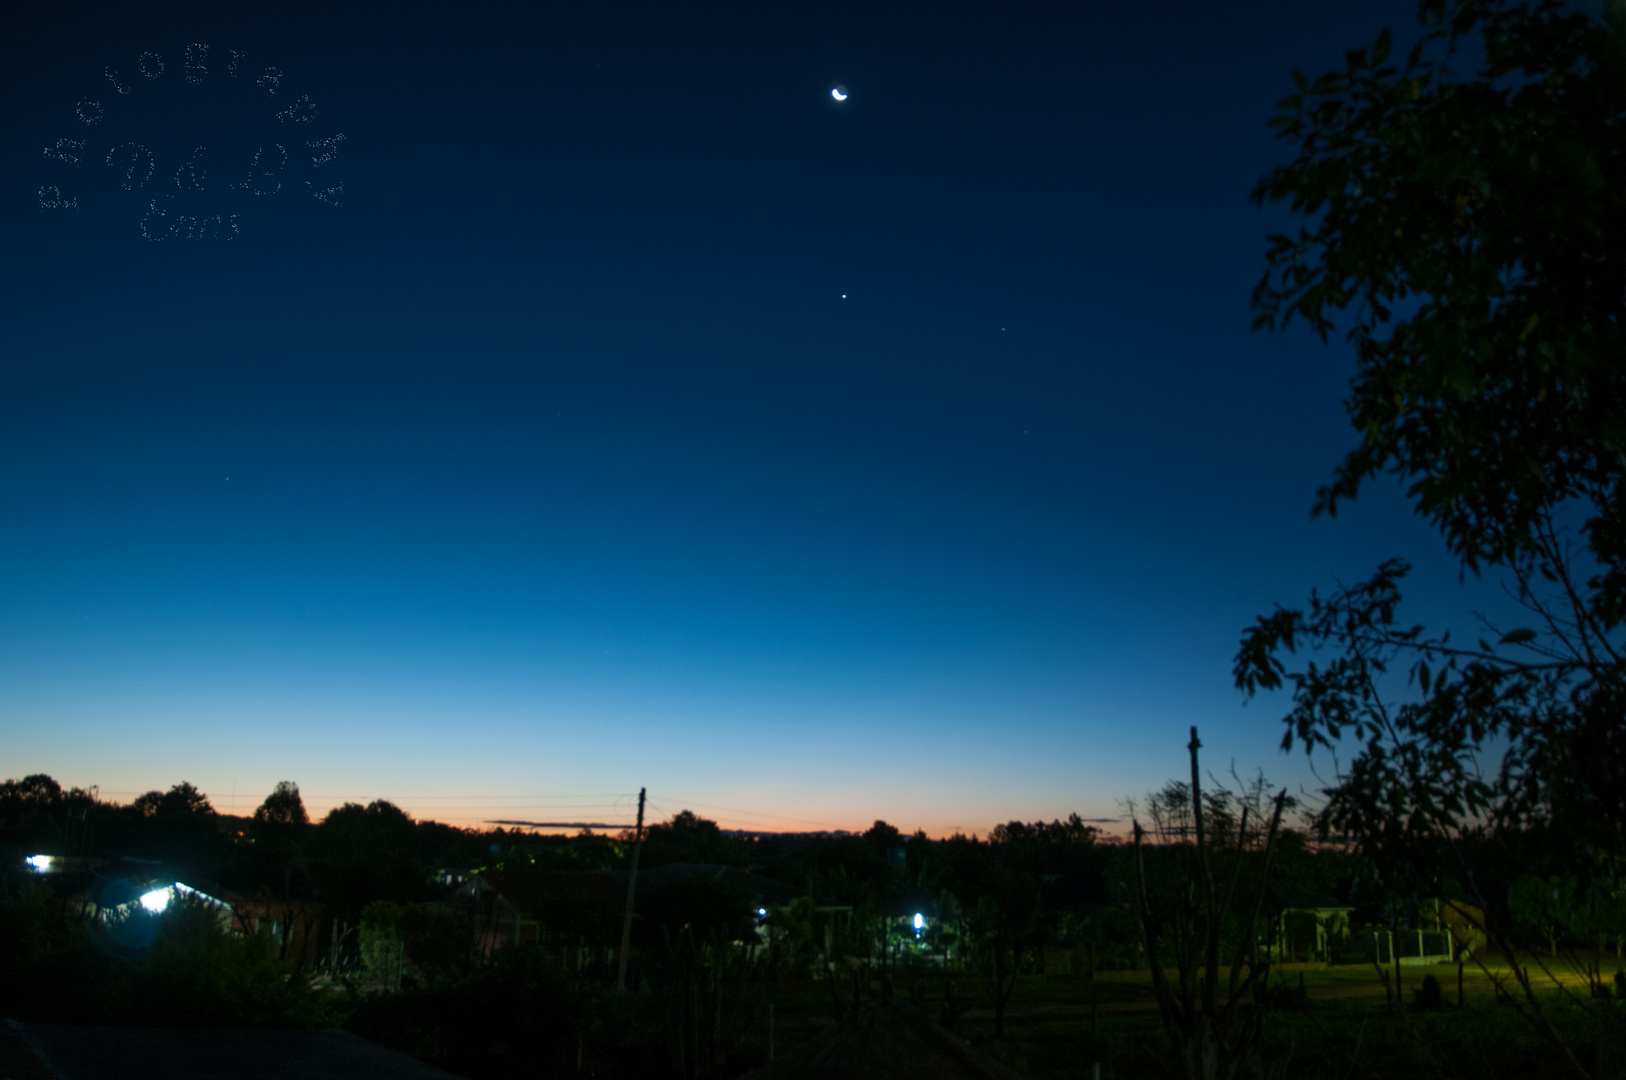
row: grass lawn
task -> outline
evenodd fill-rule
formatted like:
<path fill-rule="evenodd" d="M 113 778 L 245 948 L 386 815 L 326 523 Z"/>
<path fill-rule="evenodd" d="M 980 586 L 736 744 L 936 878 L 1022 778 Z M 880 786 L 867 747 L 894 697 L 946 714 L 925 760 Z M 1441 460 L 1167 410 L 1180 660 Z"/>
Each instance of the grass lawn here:
<path fill-rule="evenodd" d="M 1462 973 L 1462 1006 L 1458 1006 L 1458 970 L 1455 965 L 1401 968 L 1401 1002 L 1408 1007 L 1425 975 L 1433 975 L 1443 989 L 1444 1011 L 1428 1013 L 1392 1006 L 1377 972 L 1368 965 L 1285 965 L 1273 970 L 1271 982 L 1281 1004 L 1268 1019 L 1259 1062 L 1265 1076 L 1351 1080 L 1358 1077 L 1557 1077 L 1569 1075 L 1562 1055 L 1497 991 L 1496 982 L 1518 994 L 1505 963 L 1492 963 L 1487 973 L 1469 964 Z M 1021 976 L 1007 1012 L 1005 1038 L 995 1038 L 992 1008 L 979 978 L 961 976 L 958 993 L 968 1006 L 959 1019 L 959 1033 L 969 1041 L 1038 1080 L 1092 1078 L 1099 1062 L 1103 1079 L 1156 1076 L 1154 1056 L 1165 1043 L 1149 976 L 1144 972 L 1102 972 L 1096 978 Z M 1553 973 L 1550 979 L 1531 957 L 1531 974 L 1544 1010 L 1594 1076 L 1614 1078 L 1626 1068 L 1626 1002 L 1589 999 L 1584 971 L 1558 960 L 1539 958 Z M 828 990 L 820 983 L 781 985 L 773 991 L 776 1051 L 781 1054 L 832 1021 L 833 1010 Z M 941 978 L 916 987 L 922 1006 L 935 1015 L 944 999 Z M 1605 960 L 1606 973 L 1619 962 Z M 766 1055 L 766 1030 L 759 1049 Z"/>

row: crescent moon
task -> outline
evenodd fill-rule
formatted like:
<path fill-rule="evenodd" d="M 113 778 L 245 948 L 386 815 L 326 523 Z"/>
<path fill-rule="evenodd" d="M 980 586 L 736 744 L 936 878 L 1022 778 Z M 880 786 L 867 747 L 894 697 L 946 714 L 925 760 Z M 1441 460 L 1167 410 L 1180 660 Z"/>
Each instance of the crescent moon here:
<path fill-rule="evenodd" d="M 839 85 L 831 89 L 830 93 L 832 98 L 836 101 L 840 102 L 848 99 L 849 95 L 844 86 Z"/>

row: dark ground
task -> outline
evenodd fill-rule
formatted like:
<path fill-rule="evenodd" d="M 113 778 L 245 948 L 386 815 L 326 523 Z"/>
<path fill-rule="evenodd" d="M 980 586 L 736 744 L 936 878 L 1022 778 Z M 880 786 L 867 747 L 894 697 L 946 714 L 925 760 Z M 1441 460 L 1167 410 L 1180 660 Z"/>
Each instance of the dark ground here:
<path fill-rule="evenodd" d="M 0 1067 L 6 1080 L 454 1080 L 453 1075 L 341 1031 L 325 1030 L 139 1028 L 87 1027 L 64 1025 L 8 1025 L 0 1036 Z"/>

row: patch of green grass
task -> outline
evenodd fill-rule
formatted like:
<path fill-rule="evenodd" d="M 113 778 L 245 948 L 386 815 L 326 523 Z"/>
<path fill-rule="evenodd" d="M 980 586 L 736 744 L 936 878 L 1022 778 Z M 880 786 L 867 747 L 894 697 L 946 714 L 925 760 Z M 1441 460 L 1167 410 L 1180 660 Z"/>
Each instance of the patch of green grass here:
<path fill-rule="evenodd" d="M 1381 979 L 1370 965 L 1295 967 L 1273 973 L 1272 986 L 1302 987 L 1307 1004 L 1302 1009 L 1274 1011 L 1268 1019 L 1254 1075 L 1302 1080 L 1357 1080 L 1362 1077 L 1496 1080 L 1565 1075 L 1557 1050 L 1499 996 L 1492 978 L 1470 966 L 1463 971 L 1463 1007 L 1457 1008 L 1457 968 L 1448 965 L 1402 968 L 1400 1003 L 1390 1004 Z M 977 979 L 960 978 L 959 989 L 969 1009 L 958 1024 L 961 1037 L 1036 1080 L 1092 1080 L 1099 1061 L 1103 1080 L 1138 1080 L 1155 1076 L 1164 1036 L 1149 977 L 1145 972 L 1111 972 L 1090 979 L 1022 976 L 1007 1012 L 1005 1037 L 996 1039 L 989 1004 Z M 1562 994 L 1550 986 L 1539 990 L 1542 1007 L 1593 1075 L 1615 1077 L 1626 1063 L 1626 1002 L 1596 1002 L 1585 996 L 1583 974 L 1567 968 L 1555 971 L 1572 993 Z M 829 995 L 818 983 L 781 986 L 770 995 L 782 1020 L 793 1024 L 830 1018 Z M 1428 973 L 1442 986 L 1445 1010 L 1431 1014 L 1410 1011 L 1413 994 Z M 775 1045 L 780 1054 L 820 1030 L 816 1026 L 781 1027 Z M 924 1002 L 934 1016 L 943 993 L 938 982 Z M 1489 970 L 1506 983 L 1509 973 L 1504 965 Z"/>

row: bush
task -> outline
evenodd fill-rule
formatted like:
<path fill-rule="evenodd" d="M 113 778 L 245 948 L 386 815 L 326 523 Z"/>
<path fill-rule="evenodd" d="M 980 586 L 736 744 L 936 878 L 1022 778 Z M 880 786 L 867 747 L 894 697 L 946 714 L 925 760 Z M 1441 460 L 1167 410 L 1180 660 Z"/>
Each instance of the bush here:
<path fill-rule="evenodd" d="M 292 965 L 277 958 L 275 945 L 268 934 L 236 936 L 221 925 L 217 912 L 205 904 L 181 900 L 161 917 L 153 950 L 122 969 L 121 988 L 123 998 L 116 1010 L 126 1022 L 189 1026 L 309 1027 L 332 1022 L 327 1009 L 308 979 Z"/>
<path fill-rule="evenodd" d="M 114 961 L 95 948 L 86 926 L 42 884 L 35 884 L 16 899 L 0 903 L 0 1012 L 23 1021 L 67 1021 L 105 1013 L 103 999 L 111 997 L 111 984 L 118 968 Z"/>
<path fill-rule="evenodd" d="M 1433 974 L 1425 974 L 1419 987 L 1413 991 L 1412 1012 L 1441 1012 L 1445 1008 L 1441 985 Z"/>
<path fill-rule="evenodd" d="M 596 991 L 570 981 L 535 945 L 500 950 L 486 967 L 464 977 L 412 988 L 398 994 L 375 994 L 364 997 L 356 1005 L 345 1026 L 361 1036 L 469 1077 L 549 1075 L 578 1068 L 579 1056 L 598 1057 L 611 1037 L 625 1040 L 629 1030 L 606 1031 L 606 1013 L 613 1004 Z"/>
<path fill-rule="evenodd" d="M 1285 977 L 1273 985 L 1267 985 L 1264 994 L 1265 1006 L 1272 1012 L 1304 1012 L 1310 1010 L 1310 1001 L 1305 988 L 1302 972 L 1296 982 L 1289 982 Z"/>
<path fill-rule="evenodd" d="M 368 905 L 363 914 L 358 938 L 364 967 L 373 982 L 391 988 L 399 988 L 404 980 L 424 985 L 465 977 L 471 970 L 475 938 L 473 926 L 467 914 L 437 905 L 403 905 L 385 900 Z"/>
<path fill-rule="evenodd" d="M 331 1023 L 331 1015 L 322 997 L 294 967 L 278 958 L 269 936 L 236 937 L 223 927 L 216 910 L 205 904 L 178 899 L 160 916 L 141 914 L 150 921 L 151 945 L 139 953 L 120 947 L 76 917 L 67 917 L 43 888 L 0 908 L 0 1001 L 9 1015 L 31 1021 L 178 1026 L 245 1026 L 304 1027 Z"/>

